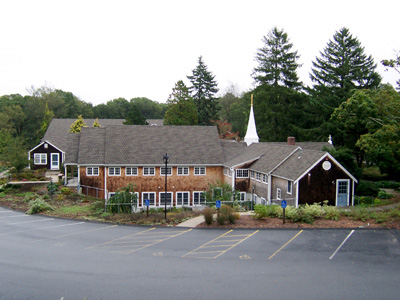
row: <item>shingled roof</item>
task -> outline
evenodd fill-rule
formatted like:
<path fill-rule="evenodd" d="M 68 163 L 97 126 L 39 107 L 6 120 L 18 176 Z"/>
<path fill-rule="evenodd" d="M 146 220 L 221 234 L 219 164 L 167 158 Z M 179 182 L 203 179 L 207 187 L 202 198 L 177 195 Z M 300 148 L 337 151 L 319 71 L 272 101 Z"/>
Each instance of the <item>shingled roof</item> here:
<path fill-rule="evenodd" d="M 91 127 L 83 128 L 80 134 L 79 147 L 78 164 L 134 165 L 163 165 L 162 159 L 166 152 L 170 158 L 169 164 L 174 165 L 223 165 L 224 157 L 218 133 L 217 128 L 212 126 L 154 126 L 124 125 L 122 126 L 109 126 L 102 128 L 95 128 Z"/>

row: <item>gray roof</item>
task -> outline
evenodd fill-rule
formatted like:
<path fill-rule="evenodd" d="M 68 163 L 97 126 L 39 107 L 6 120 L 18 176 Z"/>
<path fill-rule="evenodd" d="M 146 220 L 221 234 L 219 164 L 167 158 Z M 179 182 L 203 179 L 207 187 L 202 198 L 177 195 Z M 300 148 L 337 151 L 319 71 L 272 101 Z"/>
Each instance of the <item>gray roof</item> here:
<path fill-rule="evenodd" d="M 313 150 L 322 151 L 324 147 L 329 149 L 334 147 L 333 145 L 327 142 L 297 142 L 296 140 L 295 145 L 296 146 L 298 146 L 302 148 L 302 149 L 306 149 Z M 283 145 L 287 145 L 287 142 L 272 142 L 272 144 Z"/>
<path fill-rule="evenodd" d="M 109 126 L 102 128 L 83 128 L 80 135 L 79 154 L 77 163 L 82 164 L 133 165 L 163 165 L 163 156 L 167 153 L 170 158 L 169 163 L 173 165 L 223 165 L 224 157 L 218 133 L 217 128 L 213 126 L 154 126 L 124 125 L 122 126 Z"/>
<path fill-rule="evenodd" d="M 69 143 L 70 139 L 68 137 L 69 132 L 71 124 L 77 120 L 75 119 L 52 119 L 52 120 L 43 138 L 42 137 L 42 142 L 47 141 L 64 151 L 68 148 Z M 125 120 L 123 119 L 99 119 L 99 124 L 103 127 L 111 125 L 122 125 Z M 92 126 L 95 120 L 96 119 L 84 119 L 86 126 Z"/>
<path fill-rule="evenodd" d="M 162 126 L 164 121 L 163 119 L 147 119 L 146 121 L 149 125 L 154 126 Z"/>

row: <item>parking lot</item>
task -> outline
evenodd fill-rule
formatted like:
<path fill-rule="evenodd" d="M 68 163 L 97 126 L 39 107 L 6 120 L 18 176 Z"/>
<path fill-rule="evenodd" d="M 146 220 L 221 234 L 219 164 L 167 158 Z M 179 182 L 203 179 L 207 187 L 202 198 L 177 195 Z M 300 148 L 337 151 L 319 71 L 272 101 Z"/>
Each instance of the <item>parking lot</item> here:
<path fill-rule="evenodd" d="M 296 299 L 398 299 L 400 274 L 400 253 L 399 232 L 395 230 L 336 229 L 314 230 L 198 229 L 130 226 L 58 219 L 37 215 L 30 216 L 0 207 L 0 280 L 1 284 L 0 299 L 161 299 L 204 299 L 208 297 L 223 299 L 263 299 L 270 296 L 275 299 L 286 299 L 296 296 Z"/>

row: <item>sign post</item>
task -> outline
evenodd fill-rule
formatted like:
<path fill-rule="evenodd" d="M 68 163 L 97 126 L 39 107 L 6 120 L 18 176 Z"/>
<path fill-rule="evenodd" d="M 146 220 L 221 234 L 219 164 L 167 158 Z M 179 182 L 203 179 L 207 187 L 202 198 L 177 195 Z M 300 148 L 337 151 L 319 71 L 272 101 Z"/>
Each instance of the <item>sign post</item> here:
<path fill-rule="evenodd" d="M 216 201 L 217 214 L 217 218 L 219 221 L 219 214 L 221 205 L 221 201 L 219 200 Z"/>
<path fill-rule="evenodd" d="M 146 218 L 148 218 L 149 212 L 149 203 L 150 205 L 149 201 L 150 203 L 149 199 L 145 199 L 145 206 L 147 207 L 146 211 L 147 209 Z"/>
<path fill-rule="evenodd" d="M 282 200 L 281 202 L 281 206 L 283 210 L 283 224 L 285 224 L 285 208 L 287 207 L 287 203 L 286 200 Z"/>

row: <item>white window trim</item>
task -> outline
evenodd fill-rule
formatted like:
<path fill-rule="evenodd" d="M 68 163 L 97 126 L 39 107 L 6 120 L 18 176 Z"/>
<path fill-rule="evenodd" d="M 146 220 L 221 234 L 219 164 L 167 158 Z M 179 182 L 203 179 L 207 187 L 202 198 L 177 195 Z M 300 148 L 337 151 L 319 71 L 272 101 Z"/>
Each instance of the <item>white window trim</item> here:
<path fill-rule="evenodd" d="M 197 176 L 205 176 L 206 174 L 206 167 L 194 167 L 194 175 Z M 197 175 L 196 172 L 196 168 L 199 172 Z M 204 173 L 200 172 L 204 169 Z"/>
<path fill-rule="evenodd" d="M 165 194 L 165 191 L 161 192 L 159 192 L 159 199 L 158 206 L 160 207 L 164 207 L 165 205 L 166 204 L 161 204 L 161 195 L 164 194 Z M 173 203 L 174 203 L 173 200 L 173 192 L 168 192 L 166 193 L 172 195 L 171 196 L 171 201 L 169 204 L 167 201 L 167 207 L 172 207 Z"/>
<path fill-rule="evenodd" d="M 262 182 L 266 184 L 268 184 L 268 175 L 266 174 L 262 174 Z"/>
<path fill-rule="evenodd" d="M 190 192 L 186 191 L 179 191 L 181 192 L 176 192 L 176 196 L 175 194 L 176 200 L 176 206 L 184 206 L 182 205 L 190 206 Z M 178 203 L 178 194 L 187 194 L 188 198 L 188 202 L 187 204 L 183 204 L 183 200 L 182 198 L 182 203 L 180 203 L 182 204 Z"/>
<path fill-rule="evenodd" d="M 193 206 L 198 205 L 204 205 L 202 204 L 201 203 L 201 195 L 202 193 L 204 198 L 204 202 L 206 201 L 205 192 L 206 191 L 193 191 L 193 199 L 192 197 L 193 201 Z M 195 194 L 199 194 L 199 203 L 194 203 L 195 199 Z"/>
<path fill-rule="evenodd" d="M 155 167 L 143 167 L 142 173 L 143 171 L 143 176 L 155 176 Z M 145 169 L 148 169 L 150 172 L 151 168 L 153 172 L 150 173 L 152 174 L 145 174 Z"/>
<path fill-rule="evenodd" d="M 255 179 L 255 173 L 257 172 L 250 170 L 250 177 L 251 179 Z"/>
<path fill-rule="evenodd" d="M 249 170 L 247 169 L 236 169 L 236 178 L 249 178 Z M 247 175 L 244 175 L 242 174 L 246 174 L 247 172 Z"/>
<path fill-rule="evenodd" d="M 288 181 L 287 190 L 287 194 L 292 195 L 293 187 L 293 182 L 292 181 Z M 290 185 L 290 189 L 289 191 L 289 187 Z"/>
<path fill-rule="evenodd" d="M 246 201 L 246 192 L 239 192 L 239 201 Z"/>
<path fill-rule="evenodd" d="M 45 153 L 34 153 L 34 164 L 37 165 L 47 165 L 47 154 Z M 42 158 L 44 157 L 44 162 L 42 162 Z M 37 158 L 39 162 L 38 163 L 36 162 Z"/>
<path fill-rule="evenodd" d="M 172 167 L 167 167 L 167 176 L 172 176 Z M 162 172 L 163 169 L 165 169 L 165 167 L 160 167 L 160 174 L 161 176 L 165 176 L 165 173 Z"/>
<path fill-rule="evenodd" d="M 125 176 L 138 176 L 138 168 L 136 167 L 125 167 Z M 131 174 L 129 174 L 127 174 L 127 170 L 130 169 L 130 171 L 131 169 Z M 133 170 L 135 169 L 136 170 L 136 174 L 132 174 L 133 172 L 132 171 Z"/>
<path fill-rule="evenodd" d="M 281 200 L 282 196 L 281 189 L 279 188 L 277 188 L 277 200 Z"/>
<path fill-rule="evenodd" d="M 121 167 L 108 167 L 108 176 L 121 176 Z M 116 170 L 119 170 L 119 173 L 117 174 L 116 175 Z M 110 170 L 112 170 L 112 174 L 111 175 Z"/>
<path fill-rule="evenodd" d="M 99 176 L 99 167 L 86 167 L 86 175 L 89 176 Z M 97 174 L 93 174 L 95 173 L 94 170 L 97 169 Z M 89 174 L 88 170 L 90 169 L 91 170 L 91 174 Z"/>
<path fill-rule="evenodd" d="M 260 172 L 256 172 L 255 175 L 255 180 L 261 182 L 262 180 L 262 174 Z"/>
<path fill-rule="evenodd" d="M 145 203 L 146 197 L 145 199 L 144 194 L 150 194 L 154 195 L 154 204 L 152 204 L 150 203 L 149 207 L 156 207 L 156 202 L 157 198 L 156 196 L 156 192 L 142 192 L 142 197 L 140 202 L 142 207 L 145 207 Z"/>
<path fill-rule="evenodd" d="M 189 167 L 177 167 L 177 175 L 180 176 L 189 176 Z M 180 169 L 182 172 L 183 170 L 182 174 L 179 174 Z M 187 171 L 186 173 L 184 172 Z"/>

